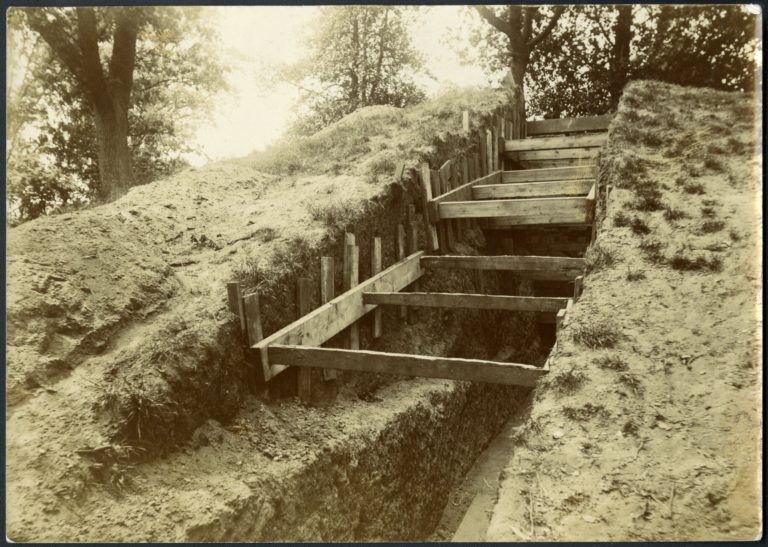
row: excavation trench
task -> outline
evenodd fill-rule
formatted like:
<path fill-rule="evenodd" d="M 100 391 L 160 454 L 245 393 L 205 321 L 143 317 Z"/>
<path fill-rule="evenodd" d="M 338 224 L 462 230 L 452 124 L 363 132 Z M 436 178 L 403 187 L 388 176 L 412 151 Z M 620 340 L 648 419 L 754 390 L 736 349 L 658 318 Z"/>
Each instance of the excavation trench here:
<path fill-rule="evenodd" d="M 227 502 L 226 507 L 185 527 L 182 538 L 189 541 L 265 540 L 322 541 L 422 540 L 429 539 L 442 519 L 446 503 L 479 456 L 512 417 L 526 415 L 531 401 L 531 388 L 427 379 L 406 379 L 388 375 L 347 373 L 336 387 L 335 401 L 323 400 L 322 384 L 314 408 L 329 412 L 327 436 L 317 435 L 312 457 L 303 459 L 300 465 L 279 466 L 280 449 L 262 449 L 273 461 L 247 481 L 247 488 Z M 554 324 L 541 322 L 531 313 L 424 310 L 411 311 L 409 321 L 398 324 L 394 309 L 385 312 L 385 322 L 393 325 L 391 332 L 370 346 L 377 350 L 488 359 L 542 365 L 554 341 Z M 531 295 L 546 292 L 562 295 L 569 287 L 519 281 L 503 273 L 434 271 L 421 279 L 422 289 Z M 467 248 L 465 252 L 484 253 L 505 249 L 498 241 L 488 240 L 482 248 Z M 298 423 L 283 434 L 305 440 L 306 433 Z M 280 376 L 285 387 L 295 381 L 289 371 Z M 214 445 L 197 450 L 217 450 Z M 478 232 L 475 241 L 483 241 Z"/>

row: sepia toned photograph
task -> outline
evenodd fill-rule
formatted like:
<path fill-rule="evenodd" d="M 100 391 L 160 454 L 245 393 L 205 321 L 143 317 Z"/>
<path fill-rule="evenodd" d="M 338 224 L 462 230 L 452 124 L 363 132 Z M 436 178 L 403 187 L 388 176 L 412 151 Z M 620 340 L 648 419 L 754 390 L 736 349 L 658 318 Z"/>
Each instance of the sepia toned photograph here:
<path fill-rule="evenodd" d="M 758 4 L 635 4 L 110 6 L 68 5 L 5 8 L 5 540 L 16 543 L 379 543 L 757 541 L 763 537 L 763 207 L 763 11 Z"/>

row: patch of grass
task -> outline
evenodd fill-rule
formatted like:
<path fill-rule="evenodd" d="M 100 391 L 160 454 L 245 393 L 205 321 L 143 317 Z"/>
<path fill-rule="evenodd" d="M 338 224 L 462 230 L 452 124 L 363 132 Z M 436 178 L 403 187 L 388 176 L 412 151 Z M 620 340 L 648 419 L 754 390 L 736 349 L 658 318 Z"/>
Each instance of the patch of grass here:
<path fill-rule="evenodd" d="M 361 216 L 365 205 L 355 200 L 343 199 L 329 201 L 312 201 L 306 204 L 306 208 L 313 220 L 319 221 L 328 226 L 337 229 L 345 229 Z"/>
<path fill-rule="evenodd" d="M 624 371 L 628 370 L 628 364 L 623 360 L 621 356 L 615 354 L 613 355 L 609 355 L 603 356 L 594 360 L 594 363 L 599 367 L 603 369 L 607 369 L 617 371 Z"/>
<path fill-rule="evenodd" d="M 638 235 L 646 235 L 652 232 L 644 220 L 638 217 L 635 217 L 631 219 L 630 225 L 632 232 Z"/>
<path fill-rule="evenodd" d="M 640 243 L 639 247 L 643 252 L 646 258 L 653 263 L 660 264 L 665 261 L 665 257 L 663 253 L 664 246 L 660 241 L 649 238 L 644 238 Z"/>
<path fill-rule="evenodd" d="M 614 226 L 619 227 L 625 227 L 629 225 L 630 221 L 630 217 L 626 215 L 623 211 L 620 211 L 614 215 L 613 222 Z"/>
<path fill-rule="evenodd" d="M 621 334 L 614 321 L 606 319 L 591 319 L 587 318 L 584 322 L 573 325 L 571 329 L 573 340 L 577 343 L 592 349 L 609 348 L 615 347 L 621 337 Z"/>
<path fill-rule="evenodd" d="M 703 195 L 705 192 L 705 188 L 703 184 L 699 182 L 686 181 L 681 185 L 684 192 L 689 194 L 696 195 Z"/>
<path fill-rule="evenodd" d="M 722 270 L 722 260 L 718 257 L 708 257 L 701 255 L 697 255 L 691 256 L 684 254 L 684 251 L 679 251 L 669 259 L 669 265 L 674 269 L 680 271 L 706 271 L 717 272 Z"/>
<path fill-rule="evenodd" d="M 628 435 L 637 436 L 639 432 L 639 427 L 634 421 L 630 419 L 624 425 L 622 429 L 622 433 L 626 436 Z"/>
<path fill-rule="evenodd" d="M 729 236 L 732 241 L 737 242 L 741 241 L 742 237 L 740 233 L 734 229 L 729 230 Z"/>
<path fill-rule="evenodd" d="M 723 163 L 718 159 L 714 157 L 706 157 L 703 163 L 703 166 L 710 171 L 720 173 L 725 171 L 726 169 Z"/>
<path fill-rule="evenodd" d="M 644 387 L 641 381 L 634 375 L 630 373 L 626 372 L 620 375 L 618 379 L 620 383 L 621 383 L 628 387 L 635 395 L 641 395 L 644 391 Z"/>
<path fill-rule="evenodd" d="M 585 254 L 585 268 L 588 273 L 591 272 L 600 270 L 611 266 L 616 262 L 612 251 L 599 243 L 595 242 L 589 246 Z"/>
<path fill-rule="evenodd" d="M 705 206 L 707 207 L 702 207 L 701 211 L 702 217 L 707 218 L 712 218 L 716 217 L 716 212 L 714 208 L 709 206 Z"/>
<path fill-rule="evenodd" d="M 723 230 L 726 224 L 723 220 L 708 220 L 701 224 L 700 231 L 704 233 L 712 233 L 717 232 Z"/>
<path fill-rule="evenodd" d="M 581 371 L 577 371 L 573 368 L 565 372 L 557 375 L 552 378 L 551 383 L 552 387 L 561 392 L 566 393 L 572 393 L 579 389 L 587 380 L 587 375 Z"/>
<path fill-rule="evenodd" d="M 703 173 L 700 168 L 696 165 L 692 163 L 687 163 L 684 168 L 687 175 L 691 178 L 696 178 L 701 177 Z"/>
<path fill-rule="evenodd" d="M 672 222 L 685 218 L 689 215 L 683 211 L 670 206 L 666 206 L 664 210 L 664 217 L 667 221 Z"/>
<path fill-rule="evenodd" d="M 569 419 L 576 421 L 588 421 L 596 417 L 608 418 L 610 414 L 604 406 L 599 404 L 587 403 L 579 407 L 573 407 L 567 406 L 562 409 L 562 413 Z"/>
<path fill-rule="evenodd" d="M 628 266 L 627 270 L 626 281 L 633 282 L 645 279 L 647 277 L 643 271 L 632 271 Z"/>

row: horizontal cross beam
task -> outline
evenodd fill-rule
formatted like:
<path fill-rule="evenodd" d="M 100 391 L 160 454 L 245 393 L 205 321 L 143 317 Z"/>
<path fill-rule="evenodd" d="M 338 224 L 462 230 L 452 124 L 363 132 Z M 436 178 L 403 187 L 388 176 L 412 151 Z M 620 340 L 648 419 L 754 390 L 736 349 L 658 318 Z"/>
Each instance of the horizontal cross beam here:
<path fill-rule="evenodd" d="M 531 256 L 503 255 L 491 256 L 423 256 L 421 260 L 421 267 L 466 270 L 489 270 L 513 272 L 520 277 L 535 279 L 564 280 L 570 281 L 583 274 L 585 263 L 584 258 Z"/>
<path fill-rule="evenodd" d="M 551 297 L 535 297 L 479 294 L 412 292 L 408 293 L 394 292 L 367 292 L 363 294 L 363 303 L 381 305 L 402 305 L 420 307 L 456 308 L 471 309 L 483 309 L 536 312 L 556 312 L 567 305 L 567 298 Z"/>
<path fill-rule="evenodd" d="M 326 368 L 342 370 L 459 380 L 523 386 L 534 386 L 539 378 L 548 372 L 543 369 L 529 365 L 470 359 L 451 358 L 376 352 L 372 351 L 285 345 L 273 345 L 268 348 L 270 360 L 292 366 Z"/>

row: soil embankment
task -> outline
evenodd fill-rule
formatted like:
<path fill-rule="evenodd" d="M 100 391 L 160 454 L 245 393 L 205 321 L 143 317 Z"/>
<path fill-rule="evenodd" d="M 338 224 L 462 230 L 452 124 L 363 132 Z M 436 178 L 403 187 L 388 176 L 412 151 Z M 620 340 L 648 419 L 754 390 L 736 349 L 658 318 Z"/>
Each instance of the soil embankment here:
<path fill-rule="evenodd" d="M 537 386 L 529 420 L 514 433 L 516 446 L 504 471 L 498 499 L 486 537 L 490 541 L 644 541 L 749 540 L 761 536 L 761 311 L 761 191 L 760 109 L 754 96 L 636 81 L 626 89 L 610 131 L 608 147 L 601 159 L 602 222 L 588 259 L 584 291 L 559 339 L 551 374 Z"/>
<path fill-rule="evenodd" d="M 287 371 L 268 391 L 255 386 L 241 350 L 237 319 L 227 310 L 225 282 L 236 279 L 262 296 L 265 335 L 295 319 L 293 289 L 298 274 L 317 278 L 320 255 L 340 257 L 343 229 L 353 229 L 361 249 L 361 279 L 368 277 L 368 247 L 374 234 L 383 237 L 385 266 L 394 262 L 393 235 L 397 222 L 404 222 L 406 204 L 419 201 L 412 180 L 393 181 L 392 174 L 400 161 L 409 167 L 427 159 L 435 164 L 463 150 L 474 137 L 461 131 L 461 110 L 470 110 L 475 124 L 490 120 L 505 101 L 500 93 L 465 90 L 408 110 L 379 107 L 360 111 L 311 138 L 284 143 L 249 158 L 219 163 L 138 188 L 113 204 L 31 222 L 9 231 L 7 520 L 9 537 L 18 541 L 85 541 L 418 539 L 435 527 L 446 494 L 501 425 L 522 396 L 518 389 L 348 373 L 325 388 L 333 395 L 308 408 L 295 400 L 295 381 Z M 486 358 L 503 349 L 510 357 L 536 343 L 526 337 L 516 349 L 505 342 L 517 321 L 497 314 L 418 312 L 407 326 L 391 310 L 384 314 L 386 333 L 371 349 Z M 477 279 L 465 274 L 430 276 L 422 285 L 471 292 Z M 482 235 L 476 232 L 473 245 L 482 247 Z M 341 271 L 337 268 L 337 292 L 341 291 Z M 493 277 L 482 282 L 493 288 Z"/>

